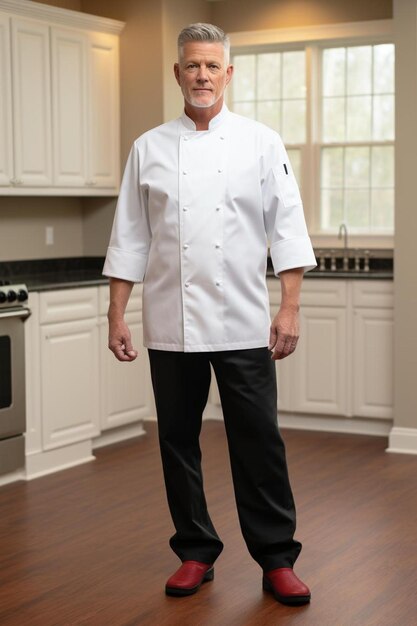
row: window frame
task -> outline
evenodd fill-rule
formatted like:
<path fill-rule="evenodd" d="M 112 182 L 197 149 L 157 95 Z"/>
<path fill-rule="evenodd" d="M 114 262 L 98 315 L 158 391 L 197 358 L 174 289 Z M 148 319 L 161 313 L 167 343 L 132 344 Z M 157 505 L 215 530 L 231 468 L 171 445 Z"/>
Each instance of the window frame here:
<path fill-rule="evenodd" d="M 301 175 L 305 216 L 312 242 L 315 247 L 340 247 L 337 234 L 320 232 L 321 152 L 322 145 L 330 145 L 321 142 L 321 61 L 323 49 L 333 47 L 372 45 L 383 43 L 395 43 L 392 20 L 378 20 L 375 21 L 324 25 L 230 34 L 232 60 L 234 54 L 258 54 L 262 52 L 296 50 L 304 49 L 306 53 L 306 144 L 301 146 Z M 349 247 L 372 248 L 394 248 L 394 234 L 349 233 Z M 394 141 L 374 142 L 383 145 L 393 145 L 395 151 L 395 138 Z"/>

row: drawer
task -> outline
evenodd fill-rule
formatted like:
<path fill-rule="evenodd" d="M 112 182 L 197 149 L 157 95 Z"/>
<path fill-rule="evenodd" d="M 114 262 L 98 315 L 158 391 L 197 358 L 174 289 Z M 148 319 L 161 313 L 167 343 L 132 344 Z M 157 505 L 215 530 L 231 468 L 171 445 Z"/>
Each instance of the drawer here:
<path fill-rule="evenodd" d="M 140 282 L 134 285 L 126 310 L 127 312 L 142 311 L 142 294 L 143 286 Z M 110 291 L 108 285 L 99 287 L 99 315 L 107 315 L 109 304 L 109 299 Z"/>
<path fill-rule="evenodd" d="M 377 280 L 362 280 L 353 282 L 353 307 L 360 307 L 393 308 L 394 292 L 394 286 L 393 281 Z"/>
<path fill-rule="evenodd" d="M 328 279 L 315 279 L 313 280 L 305 280 L 302 285 L 301 292 L 301 305 L 312 306 L 328 306 L 332 307 L 339 306 L 345 307 L 347 303 L 347 291 L 348 285 L 346 280 Z"/>
<path fill-rule="evenodd" d="M 42 292 L 40 295 L 40 323 L 45 324 L 70 321 L 89 318 L 96 317 L 98 313 L 98 287 L 90 287 L 88 288 L 82 288 Z"/>
<path fill-rule="evenodd" d="M 301 305 L 310 306 L 317 306 L 344 307 L 347 303 L 347 281 L 343 280 L 329 279 L 317 279 L 313 280 L 304 280 L 302 284 L 301 293 Z M 281 299 L 281 291 L 279 279 L 268 279 L 267 284 L 270 297 L 270 304 L 279 306 Z"/>

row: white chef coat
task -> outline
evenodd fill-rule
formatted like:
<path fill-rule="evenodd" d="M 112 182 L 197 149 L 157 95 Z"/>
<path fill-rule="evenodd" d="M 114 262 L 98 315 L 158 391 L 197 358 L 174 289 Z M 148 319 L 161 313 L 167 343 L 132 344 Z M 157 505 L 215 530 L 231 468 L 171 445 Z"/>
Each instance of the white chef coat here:
<path fill-rule="evenodd" d="M 143 283 L 143 327 L 145 347 L 162 350 L 192 352 L 254 348 L 268 346 L 270 321 L 266 273 L 268 240 L 275 274 L 287 269 L 303 267 L 306 271 L 317 265 L 306 227 L 300 195 L 286 151 L 278 134 L 262 124 L 233 113 L 224 105 L 220 113 L 211 120 L 208 131 L 197 131 L 194 123 L 184 112 L 180 118 L 146 132 L 134 142 L 125 169 L 103 272 L 107 276 Z"/>

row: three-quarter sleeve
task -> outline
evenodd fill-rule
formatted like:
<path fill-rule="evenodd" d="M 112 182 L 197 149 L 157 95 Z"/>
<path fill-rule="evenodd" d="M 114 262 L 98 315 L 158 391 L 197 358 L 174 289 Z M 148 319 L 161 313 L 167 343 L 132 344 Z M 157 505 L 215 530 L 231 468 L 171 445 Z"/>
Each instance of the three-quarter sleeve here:
<path fill-rule="evenodd" d="M 278 134 L 274 133 L 274 141 L 270 143 L 264 155 L 262 188 L 264 217 L 265 227 L 270 248 L 270 253 L 275 275 L 285 270 L 297 268 L 303 268 L 305 272 L 316 267 L 316 261 L 312 245 L 307 230 L 300 193 L 287 153 L 281 139 Z"/>
<path fill-rule="evenodd" d="M 108 249 L 103 270 L 105 276 L 118 278 L 134 282 L 143 282 L 147 264 L 151 238 L 146 194 L 142 190 L 140 184 L 140 168 L 138 148 L 136 142 L 132 146 L 126 165 L 121 185 Z"/>

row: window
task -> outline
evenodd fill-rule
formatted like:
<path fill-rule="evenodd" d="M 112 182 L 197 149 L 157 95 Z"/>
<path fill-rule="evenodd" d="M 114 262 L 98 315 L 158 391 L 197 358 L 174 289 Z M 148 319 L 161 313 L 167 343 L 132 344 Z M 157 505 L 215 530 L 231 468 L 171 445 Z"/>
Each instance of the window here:
<path fill-rule="evenodd" d="M 292 165 L 303 194 L 303 199 L 315 234 L 334 234 L 342 222 L 346 223 L 351 233 L 371 235 L 392 234 L 394 221 L 394 44 L 385 42 L 370 43 L 363 44 L 330 46 L 314 44 L 295 50 L 275 49 L 235 52 L 232 61 L 236 68 L 229 95 L 229 103 L 232 110 L 265 123 L 280 133 L 287 148 Z"/>
<path fill-rule="evenodd" d="M 394 199 L 394 44 L 375 45 L 329 48 L 322 51 L 321 130 L 321 230 L 325 231 L 336 227 L 344 221 L 352 231 L 375 233 L 393 231 Z"/>
<path fill-rule="evenodd" d="M 293 51 L 235 55 L 233 61 L 235 72 L 231 87 L 232 95 L 232 102 L 231 107 L 235 112 L 260 121 L 279 132 L 286 146 L 294 172 L 301 187 L 301 148 L 306 142 L 306 62 L 304 50 Z"/>

